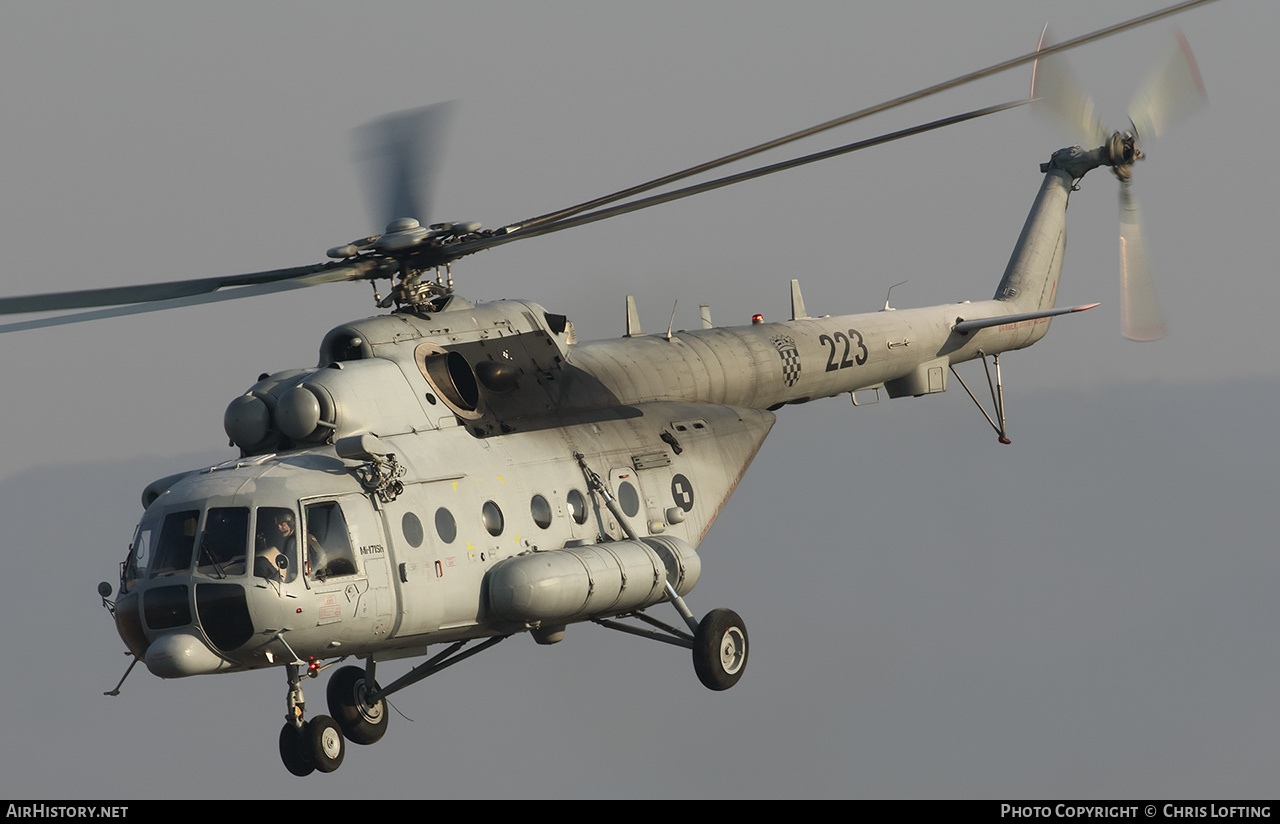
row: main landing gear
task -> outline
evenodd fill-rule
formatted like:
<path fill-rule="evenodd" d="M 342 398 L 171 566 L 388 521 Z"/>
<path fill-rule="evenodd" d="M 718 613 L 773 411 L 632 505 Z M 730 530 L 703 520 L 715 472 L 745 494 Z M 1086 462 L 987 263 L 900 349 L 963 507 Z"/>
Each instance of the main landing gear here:
<path fill-rule="evenodd" d="M 639 620 L 654 628 L 650 630 L 608 619 L 595 619 L 596 623 L 611 629 L 691 649 L 695 672 L 703 685 L 714 691 L 728 690 L 740 680 L 748 658 L 748 638 L 743 621 L 735 612 L 727 609 L 714 609 L 699 622 L 668 579 L 665 585 L 667 597 L 693 633 L 685 632 L 638 611 L 621 617 Z M 640 540 L 608 488 L 597 473 L 590 469 L 583 454 L 574 452 L 576 458 L 592 491 L 600 496 L 629 539 Z"/>
<path fill-rule="evenodd" d="M 386 699 L 379 697 L 375 700 L 371 697 L 379 688 L 362 667 L 348 666 L 340 669 L 331 677 L 327 690 L 327 697 L 329 710 L 346 737 L 354 743 L 361 745 L 373 744 L 382 738 L 386 731 L 388 722 Z"/>
<path fill-rule="evenodd" d="M 711 690 L 724 691 L 735 685 L 742 676 L 748 656 L 748 638 L 743 621 L 735 612 L 727 609 L 715 609 L 706 615 L 699 624 L 695 633 L 692 651 L 695 671 L 702 684 Z"/>
<path fill-rule="evenodd" d="M 675 595 L 675 604 L 693 633 L 691 634 L 638 611 L 622 617 L 641 621 L 655 629 L 647 629 L 612 619 L 596 619 L 595 623 L 610 629 L 691 649 L 694 669 L 699 681 L 707 688 L 716 691 L 724 691 L 734 686 L 742 677 L 749 656 L 749 642 L 745 624 L 737 613 L 728 609 L 714 609 L 700 621 L 695 621 L 680 597 Z"/>

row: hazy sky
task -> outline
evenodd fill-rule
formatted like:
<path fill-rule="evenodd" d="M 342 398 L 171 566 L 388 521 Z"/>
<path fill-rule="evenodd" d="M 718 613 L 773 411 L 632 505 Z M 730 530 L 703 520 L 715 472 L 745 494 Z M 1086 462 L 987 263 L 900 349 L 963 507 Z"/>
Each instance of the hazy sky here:
<path fill-rule="evenodd" d="M 581 625 L 549 649 L 521 636 L 398 695 L 390 733 L 377 746 L 351 749 L 337 774 L 293 779 L 275 752 L 287 691 L 281 670 L 165 682 L 138 668 L 119 697 L 105 697 L 129 661 L 93 589 L 117 574 L 149 480 L 231 456 L 220 424 L 225 406 L 262 372 L 312 364 L 327 329 L 374 312 L 367 283 L 0 336 L 6 457 L 0 483 L 6 581 L 0 632 L 0 797 L 739 797 L 748 796 L 1273 797 L 1277 756 L 1277 439 L 1280 363 L 1268 338 L 1280 300 L 1270 159 L 1280 116 L 1273 102 L 1280 4 L 1227 0 L 1076 51 L 1070 59 L 1109 123 L 1123 125 L 1129 95 L 1181 25 L 1199 62 L 1212 105 L 1148 150 L 1135 181 L 1171 336 L 1142 346 L 1119 339 L 1116 181 L 1095 171 L 1074 195 L 1060 304 L 1102 301 L 1100 309 L 1056 321 L 1046 341 L 1004 359 L 1013 446 L 1001 446 L 962 391 L 854 409 L 843 399 L 786 409 L 741 487 L 703 544 L 704 574 L 689 602 L 698 613 L 725 605 L 743 614 L 753 642 L 749 671 L 734 690 L 714 695 L 697 684 L 686 651 Z M 725 2 L 7 3 L 0 33 L 0 235 L 8 252 L 0 292 L 14 294 L 218 275 L 319 262 L 327 248 L 376 231 L 352 157 L 351 129 L 388 111 L 458 99 L 432 220 L 515 221 L 666 173 L 1030 51 L 1047 20 L 1060 40 L 1161 7 L 1164 2 Z M 462 294 L 477 299 L 527 297 L 571 318 L 582 340 L 622 334 L 624 296 L 636 294 L 645 327 L 696 326 L 699 302 L 722 324 L 787 316 L 787 279 L 800 277 L 810 315 L 878 310 L 890 284 L 898 307 L 991 297 L 1041 179 L 1037 165 L 1072 138 L 1019 110 L 786 174 L 468 258 L 453 269 Z M 1030 73 L 1017 70 L 801 144 L 807 152 L 1025 95 Z M 324 680 L 306 684 L 312 712 L 323 711 Z"/>

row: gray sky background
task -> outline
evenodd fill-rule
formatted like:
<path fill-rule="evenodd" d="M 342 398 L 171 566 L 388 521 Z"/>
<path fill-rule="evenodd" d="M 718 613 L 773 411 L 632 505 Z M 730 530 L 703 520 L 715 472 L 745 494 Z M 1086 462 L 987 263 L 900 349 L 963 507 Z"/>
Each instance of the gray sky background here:
<path fill-rule="evenodd" d="M 398 695 L 391 731 L 376 747 L 350 749 L 338 773 L 293 780 L 279 763 L 275 740 L 286 710 L 281 670 L 166 682 L 136 670 L 119 698 L 104 697 L 128 662 L 93 587 L 115 578 L 150 479 L 228 457 L 221 414 L 260 372 L 313 364 L 325 330 L 374 311 L 364 283 L 2 337 L 0 508 L 5 579 L 0 607 L 0 797 L 771 797 L 776 796 L 1273 797 L 1280 736 L 1277 714 L 1277 409 L 1280 365 L 1268 338 L 1280 300 L 1271 158 L 1280 112 L 1273 103 L 1280 4 L 1226 0 L 1178 17 L 1206 80 L 1211 106 L 1154 146 L 1136 172 L 1150 252 L 1172 334 L 1160 344 L 1132 345 L 1119 338 L 1116 181 L 1096 171 L 1073 197 L 1060 304 L 1102 301 L 1100 309 L 1056 321 L 1046 341 L 1004 359 L 1013 446 L 1001 446 L 963 392 L 855 409 L 838 399 L 787 410 L 706 542 L 695 611 L 726 605 L 743 614 L 753 641 L 750 669 L 735 690 L 714 695 L 698 685 L 685 651 L 580 625 L 550 649 L 521 636 Z M 0 236 L 8 252 L 0 292 L 14 294 L 218 275 L 319 262 L 326 248 L 375 231 L 352 156 L 351 129 L 388 111 L 458 99 L 432 218 L 507 223 L 657 176 L 1030 51 L 1047 20 L 1060 40 L 1161 7 L 1163 2 L 707 2 L 687 3 L 8 3 L 0 36 Z M 1040 182 L 1038 164 L 1072 138 L 1018 110 L 794 172 L 475 256 L 454 267 L 460 291 L 472 298 L 528 297 L 571 317 L 582 340 L 622 334 L 624 295 L 636 294 L 646 329 L 660 332 L 678 298 L 676 326 L 696 327 L 699 302 L 722 324 L 787 316 L 787 279 L 799 276 L 811 315 L 879 309 L 890 284 L 897 307 L 990 297 Z M 1168 20 L 1073 52 L 1072 65 L 1110 123 L 1120 126 L 1131 91 L 1172 40 Z M 798 154 L 1025 95 L 1030 72 L 1014 71 L 801 144 Z M 324 680 L 306 684 L 312 712 L 323 710 Z"/>

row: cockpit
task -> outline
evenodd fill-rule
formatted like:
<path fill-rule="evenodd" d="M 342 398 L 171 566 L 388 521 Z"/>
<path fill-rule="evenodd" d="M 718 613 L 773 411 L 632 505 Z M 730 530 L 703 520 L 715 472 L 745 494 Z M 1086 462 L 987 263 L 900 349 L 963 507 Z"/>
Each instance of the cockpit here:
<path fill-rule="evenodd" d="M 149 512 L 139 525 L 122 573 L 121 594 L 132 591 L 140 581 L 191 574 L 221 580 L 244 577 L 247 573 L 266 580 L 291 584 L 302 569 L 309 580 L 324 581 L 331 577 L 357 573 L 347 522 L 337 501 L 310 503 L 304 507 L 306 557 L 299 558 L 298 521 L 294 508 L 278 507 L 211 507 L 206 510 L 178 507 L 169 511 Z"/>
<path fill-rule="evenodd" d="M 298 611 L 296 599 L 329 580 L 358 574 L 348 523 L 338 500 L 304 501 L 300 508 L 285 506 L 225 506 L 210 502 L 175 503 L 167 507 L 153 503 L 139 523 L 121 574 L 120 598 L 117 604 L 117 627 L 130 649 L 154 671 L 167 677 L 251 666 L 246 656 L 269 642 L 272 635 L 255 632 L 255 618 L 259 629 L 288 627 Z M 182 646 L 176 653 L 164 652 L 164 660 L 152 666 L 159 654 L 154 647 L 163 638 L 167 646 Z"/>

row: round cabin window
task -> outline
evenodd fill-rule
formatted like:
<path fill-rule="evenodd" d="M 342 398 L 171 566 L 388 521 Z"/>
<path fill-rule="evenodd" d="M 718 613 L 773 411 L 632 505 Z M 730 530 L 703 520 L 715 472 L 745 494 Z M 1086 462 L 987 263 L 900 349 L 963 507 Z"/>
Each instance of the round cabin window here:
<path fill-rule="evenodd" d="M 484 505 L 482 511 L 482 519 L 485 527 L 489 534 L 496 537 L 502 534 L 504 527 L 504 519 L 500 508 L 494 501 L 487 501 Z"/>
<path fill-rule="evenodd" d="M 442 507 L 438 509 L 435 515 L 435 525 L 438 535 L 443 542 L 447 544 L 453 542 L 457 535 L 456 522 L 454 517 L 448 509 Z"/>
<path fill-rule="evenodd" d="M 549 503 L 546 498 L 540 495 L 535 495 L 531 501 L 531 515 L 536 525 L 542 529 L 546 529 L 550 527 L 552 520 L 552 511 Z"/>

